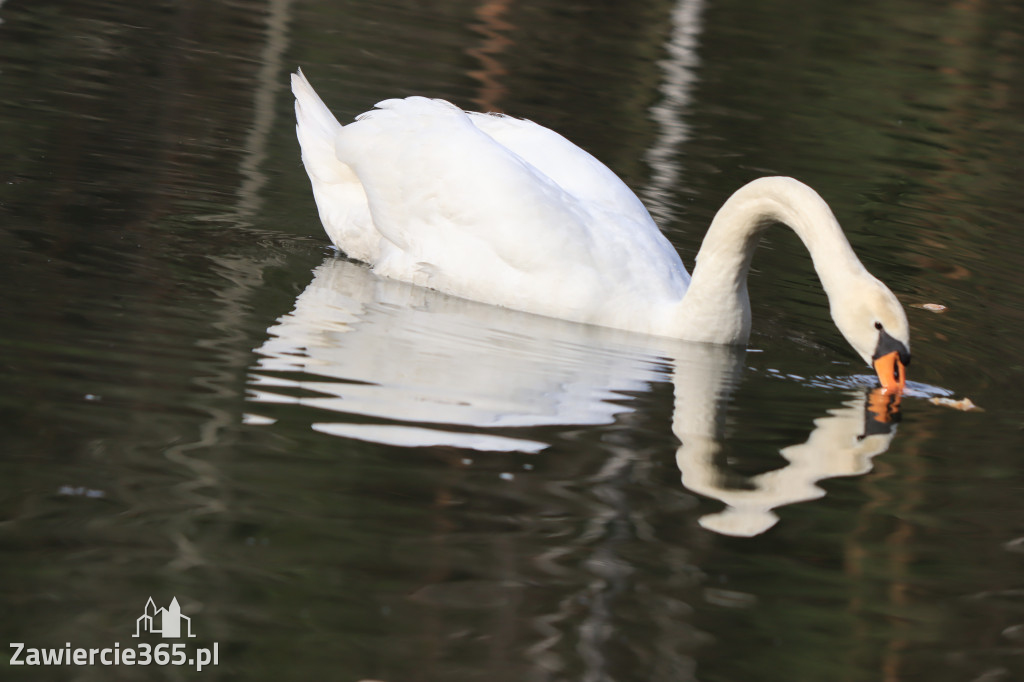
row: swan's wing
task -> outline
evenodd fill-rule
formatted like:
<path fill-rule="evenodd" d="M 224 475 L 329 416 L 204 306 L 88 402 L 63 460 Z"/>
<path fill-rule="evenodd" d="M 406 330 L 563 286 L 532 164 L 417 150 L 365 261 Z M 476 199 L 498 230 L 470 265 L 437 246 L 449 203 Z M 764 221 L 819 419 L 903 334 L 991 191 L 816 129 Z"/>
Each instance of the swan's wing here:
<path fill-rule="evenodd" d="M 470 246 L 489 251 L 516 268 L 528 268 L 539 256 L 534 252 L 548 242 L 562 240 L 578 244 L 585 241 L 585 220 L 576 202 L 549 179 L 474 127 L 465 113 L 447 102 L 419 97 L 383 101 L 343 129 L 335 141 L 337 159 L 352 169 L 362 182 L 374 221 L 381 234 L 398 249 L 427 263 L 436 264 L 443 252 L 459 246 Z M 512 222 L 518 223 L 519 230 L 505 229 Z M 545 222 L 558 223 L 553 229 L 545 229 Z M 479 243 L 466 242 L 474 237 Z"/>
<path fill-rule="evenodd" d="M 632 218 L 638 222 L 649 223 L 652 228 L 656 228 L 645 206 L 620 178 L 599 160 L 558 133 L 531 121 L 498 114 L 485 114 L 472 112 L 468 115 L 474 125 L 548 177 L 569 194 L 580 200 Z"/>
<path fill-rule="evenodd" d="M 674 248 L 661 232 L 636 194 L 610 169 L 590 154 L 561 135 L 534 122 L 505 115 L 467 112 L 474 125 L 535 168 L 584 205 L 599 209 L 612 218 L 611 223 L 604 225 L 603 236 L 604 243 L 613 244 L 621 258 L 630 258 L 630 277 L 635 280 L 653 276 L 664 283 L 681 281 L 683 289 L 690 280 Z"/>
<path fill-rule="evenodd" d="M 352 169 L 361 181 L 375 227 L 385 239 L 373 267 L 382 274 L 481 301 L 543 314 L 608 324 L 597 312 L 613 301 L 658 300 L 679 300 L 688 279 L 676 254 L 637 199 L 608 169 L 561 137 L 534 124 L 507 124 L 493 136 L 474 123 L 478 120 L 446 102 L 416 97 L 386 101 L 344 128 L 336 139 L 337 159 Z"/>

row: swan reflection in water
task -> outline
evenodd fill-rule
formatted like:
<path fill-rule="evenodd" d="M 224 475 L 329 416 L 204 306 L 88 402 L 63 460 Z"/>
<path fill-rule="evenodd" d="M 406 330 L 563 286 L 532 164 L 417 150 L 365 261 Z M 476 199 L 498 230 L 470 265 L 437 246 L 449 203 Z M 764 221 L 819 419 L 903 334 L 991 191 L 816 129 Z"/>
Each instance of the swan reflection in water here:
<path fill-rule="evenodd" d="M 549 444 L 517 433 L 525 427 L 610 424 L 622 413 L 631 412 L 630 394 L 648 391 L 651 384 L 671 379 L 675 393 L 672 430 L 680 442 L 675 456 L 685 488 L 723 502 L 726 509 L 699 519 L 706 529 L 734 536 L 755 536 L 776 523 L 774 508 L 823 496 L 818 480 L 869 472 L 872 457 L 887 450 L 894 435 L 898 408 L 882 393 L 856 389 L 848 400 L 817 420 L 808 441 L 781 449 L 787 465 L 737 482 L 737 475 L 715 460 L 723 445 L 724 409 L 743 372 L 745 352 L 739 348 L 650 337 L 525 314 L 460 299 L 374 275 L 364 266 L 333 257 L 316 269 L 313 281 L 298 297 L 293 310 L 268 329 L 269 338 L 256 352 L 261 356 L 250 374 L 250 400 L 259 403 L 292 403 L 346 415 L 344 419 L 317 421 L 311 428 L 327 434 L 397 446 L 448 446 L 470 450 L 540 452 Z M 250 414 L 246 420 L 254 424 L 273 422 L 265 416 Z"/>

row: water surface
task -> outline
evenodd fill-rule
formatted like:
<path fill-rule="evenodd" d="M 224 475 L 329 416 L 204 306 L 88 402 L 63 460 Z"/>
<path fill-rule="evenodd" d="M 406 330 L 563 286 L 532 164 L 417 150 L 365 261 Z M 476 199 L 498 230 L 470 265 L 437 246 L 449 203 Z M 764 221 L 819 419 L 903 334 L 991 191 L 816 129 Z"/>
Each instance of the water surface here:
<path fill-rule="evenodd" d="M 630 3 L 395 2 L 67 3 L 9 0 L 0 7 L 0 259 L 7 286 L 0 303 L 2 376 L 0 483 L 0 639 L 40 647 L 128 645 L 146 600 L 179 600 L 203 646 L 219 644 L 220 662 L 200 673 L 176 667 L 4 667 L 11 679 L 309 678 L 403 680 L 1010 680 L 1024 678 L 1024 475 L 1020 461 L 1024 373 L 1019 172 L 1024 149 L 1021 10 L 1001 3 L 678 2 Z M 770 172 L 797 176 L 824 194 L 865 263 L 908 305 L 915 358 L 898 423 L 878 423 L 864 369 L 832 325 L 809 259 L 788 231 L 771 230 L 753 264 L 754 334 L 748 351 L 680 344 L 501 311 L 383 280 L 336 255 L 322 233 L 294 138 L 286 74 L 301 65 L 343 121 L 391 95 L 423 94 L 527 117 L 556 129 L 606 162 L 643 198 L 689 267 L 715 209 L 741 183 Z M 959 412 L 928 402 L 943 393 L 972 399 L 985 411 Z M 947 305 L 942 315 L 911 306 Z"/>

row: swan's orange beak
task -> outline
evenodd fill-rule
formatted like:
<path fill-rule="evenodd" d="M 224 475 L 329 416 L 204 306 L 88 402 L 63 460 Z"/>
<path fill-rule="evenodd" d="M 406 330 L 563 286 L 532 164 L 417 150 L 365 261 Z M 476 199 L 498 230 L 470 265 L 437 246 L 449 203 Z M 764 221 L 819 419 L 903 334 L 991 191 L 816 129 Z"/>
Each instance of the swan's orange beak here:
<path fill-rule="evenodd" d="M 883 391 L 890 393 L 900 393 L 904 390 L 906 381 L 905 368 L 898 351 L 892 351 L 874 359 L 874 367 L 882 386 Z"/>

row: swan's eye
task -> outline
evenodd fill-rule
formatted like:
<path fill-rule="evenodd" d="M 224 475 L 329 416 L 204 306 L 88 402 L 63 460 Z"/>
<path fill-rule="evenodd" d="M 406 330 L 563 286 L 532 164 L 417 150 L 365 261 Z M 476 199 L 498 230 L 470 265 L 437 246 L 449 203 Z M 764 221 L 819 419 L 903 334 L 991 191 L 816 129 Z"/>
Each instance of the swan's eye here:
<path fill-rule="evenodd" d="M 883 325 L 879 322 L 875 322 L 874 325 L 875 329 L 880 330 L 884 329 L 883 328 Z"/>

